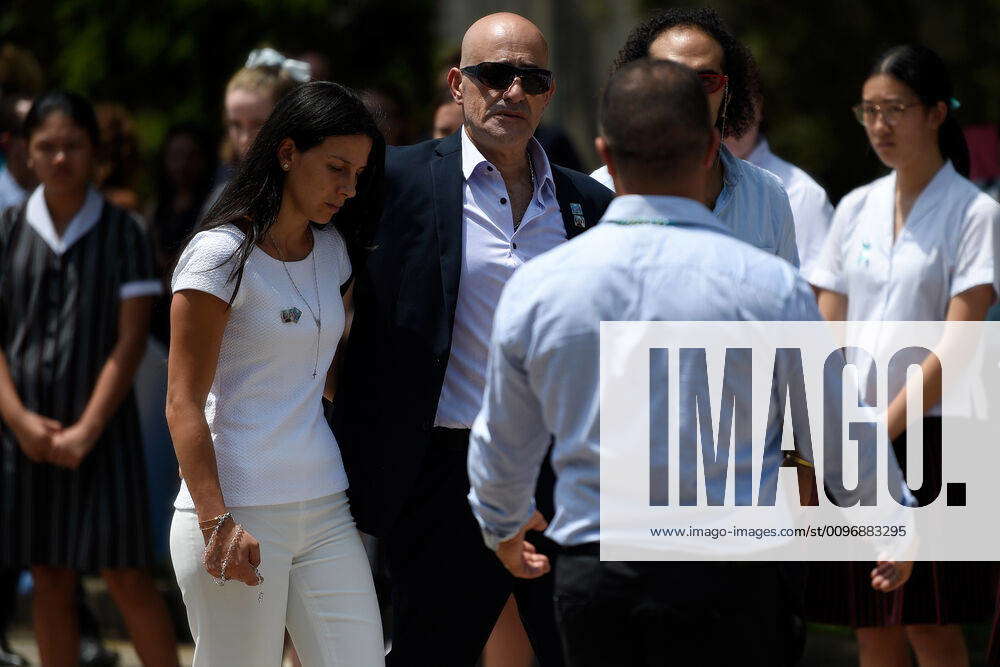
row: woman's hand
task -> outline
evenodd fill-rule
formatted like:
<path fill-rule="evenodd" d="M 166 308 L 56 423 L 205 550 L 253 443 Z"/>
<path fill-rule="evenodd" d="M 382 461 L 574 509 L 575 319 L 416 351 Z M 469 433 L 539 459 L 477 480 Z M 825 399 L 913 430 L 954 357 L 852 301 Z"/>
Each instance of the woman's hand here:
<path fill-rule="evenodd" d="M 227 519 L 219 529 L 215 539 L 211 539 L 212 531 L 205 531 L 203 535 L 206 541 L 206 551 L 204 557 L 204 566 L 207 572 L 216 579 L 223 578 L 222 568 L 225 562 L 225 579 L 240 581 L 249 586 L 256 586 L 264 581 L 257 570 L 261 563 L 260 544 L 254 536 L 236 523 L 234 519 Z M 234 536 L 239 540 L 233 545 Z"/>
<path fill-rule="evenodd" d="M 25 410 L 19 418 L 12 421 L 9 425 L 24 455 L 30 460 L 36 463 L 48 462 L 53 445 L 53 437 L 62 430 L 62 423 L 30 411 Z"/>
<path fill-rule="evenodd" d="M 99 433 L 80 422 L 62 430 L 52 435 L 51 448 L 48 455 L 48 461 L 55 465 L 75 470 L 92 450 L 97 442 Z"/>

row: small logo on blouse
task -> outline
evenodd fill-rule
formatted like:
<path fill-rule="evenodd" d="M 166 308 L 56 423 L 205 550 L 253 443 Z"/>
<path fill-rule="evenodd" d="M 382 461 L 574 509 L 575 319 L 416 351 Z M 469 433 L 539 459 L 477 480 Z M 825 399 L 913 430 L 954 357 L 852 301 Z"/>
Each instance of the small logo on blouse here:
<path fill-rule="evenodd" d="M 871 251 L 872 245 L 870 241 L 862 241 L 861 246 L 857 261 L 858 266 L 863 266 L 868 269 L 870 263 Z"/>
<path fill-rule="evenodd" d="M 298 323 L 302 313 L 298 308 L 294 307 L 280 311 L 280 315 L 282 323 Z"/>
<path fill-rule="evenodd" d="M 570 203 L 570 211 L 573 217 L 574 225 L 579 228 L 586 228 L 586 221 L 581 204 L 577 203 Z"/>

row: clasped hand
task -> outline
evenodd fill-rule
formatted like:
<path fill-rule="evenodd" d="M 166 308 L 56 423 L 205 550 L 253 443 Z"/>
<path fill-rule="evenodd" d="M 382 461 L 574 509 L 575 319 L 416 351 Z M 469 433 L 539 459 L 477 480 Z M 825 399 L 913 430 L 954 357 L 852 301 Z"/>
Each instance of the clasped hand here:
<path fill-rule="evenodd" d="M 97 440 L 97 435 L 80 422 L 66 428 L 58 421 L 26 410 L 21 417 L 10 425 L 23 453 L 28 459 L 37 463 L 49 463 L 70 469 L 76 469 L 93 448 Z"/>

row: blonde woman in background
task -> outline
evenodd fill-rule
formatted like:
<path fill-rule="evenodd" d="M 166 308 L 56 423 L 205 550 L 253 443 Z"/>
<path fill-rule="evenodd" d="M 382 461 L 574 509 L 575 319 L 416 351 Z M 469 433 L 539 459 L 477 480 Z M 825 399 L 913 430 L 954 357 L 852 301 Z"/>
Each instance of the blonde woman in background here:
<path fill-rule="evenodd" d="M 251 52 L 242 68 L 233 75 L 226 86 L 223 113 L 226 132 L 220 155 L 222 166 L 216 179 L 216 184 L 205 203 L 200 217 L 204 218 L 206 213 L 217 200 L 229 182 L 236 166 L 245 158 L 253 141 L 277 102 L 297 86 L 310 80 L 311 68 L 306 62 L 285 58 L 282 54 L 271 48 L 262 48 Z"/>

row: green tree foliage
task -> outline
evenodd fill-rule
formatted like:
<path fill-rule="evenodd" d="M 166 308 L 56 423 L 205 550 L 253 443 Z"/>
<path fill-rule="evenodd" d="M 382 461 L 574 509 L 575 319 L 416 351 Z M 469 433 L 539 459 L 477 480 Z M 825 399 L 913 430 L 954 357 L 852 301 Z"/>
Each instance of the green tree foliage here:
<path fill-rule="evenodd" d="M 0 42 L 9 41 L 33 52 L 45 69 L 50 86 L 67 86 L 88 96 L 94 101 L 120 101 L 135 114 L 145 152 L 155 150 L 168 124 L 182 120 L 196 120 L 219 130 L 223 90 L 226 82 L 252 49 L 267 44 L 287 54 L 316 50 L 330 58 L 333 79 L 358 88 L 379 85 L 391 86 L 405 97 L 404 104 L 423 99 L 431 81 L 433 6 L 431 0 L 211 0 L 149 0 L 9 0 L 0 5 Z"/>
<path fill-rule="evenodd" d="M 768 135 L 775 152 L 806 169 L 827 187 L 833 202 L 850 190 L 884 173 L 884 168 L 869 147 L 864 132 L 851 115 L 850 107 L 859 100 L 862 83 L 878 55 L 891 46 L 904 43 L 923 43 L 939 52 L 949 65 L 962 107 L 958 117 L 962 124 L 1000 122 L 1000 3 L 995 0 L 964 0 L 961 4 L 944 0 L 897 0 L 893 2 L 838 0 L 823 2 L 797 2 L 789 0 L 715 0 L 712 4 L 753 51 L 761 67 L 765 91 L 765 110 L 770 127 Z M 649 9 L 662 3 L 647 3 Z"/>

